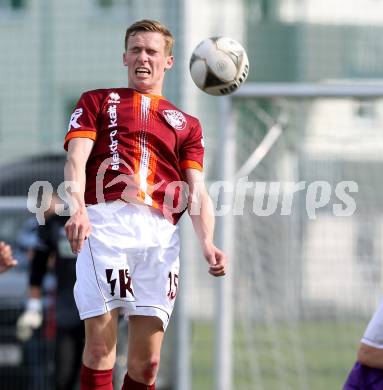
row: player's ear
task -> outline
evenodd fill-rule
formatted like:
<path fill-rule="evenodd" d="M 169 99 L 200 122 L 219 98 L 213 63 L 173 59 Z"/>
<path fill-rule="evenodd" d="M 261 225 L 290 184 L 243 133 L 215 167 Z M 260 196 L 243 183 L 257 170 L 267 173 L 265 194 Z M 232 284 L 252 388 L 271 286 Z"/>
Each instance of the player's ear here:
<path fill-rule="evenodd" d="M 125 51 L 123 54 L 123 65 L 126 66 L 127 66 L 127 62 L 126 53 Z"/>
<path fill-rule="evenodd" d="M 165 71 L 172 68 L 174 61 L 174 57 L 172 56 L 168 56 L 166 62 L 165 67 Z"/>

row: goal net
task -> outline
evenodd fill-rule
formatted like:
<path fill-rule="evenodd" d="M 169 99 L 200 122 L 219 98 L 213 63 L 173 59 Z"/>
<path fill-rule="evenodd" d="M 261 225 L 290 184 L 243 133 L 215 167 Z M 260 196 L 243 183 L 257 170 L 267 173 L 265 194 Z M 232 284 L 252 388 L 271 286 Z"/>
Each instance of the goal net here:
<path fill-rule="evenodd" d="M 383 161 L 383 96 L 364 96 L 357 91 L 357 97 L 345 96 L 340 87 L 338 96 L 329 97 L 316 95 L 286 96 L 260 98 L 250 93 L 232 98 L 235 132 L 235 170 L 237 174 L 233 202 L 234 217 L 230 220 L 234 247 L 232 263 L 233 281 L 233 381 L 235 390 L 247 389 L 266 390 L 333 389 L 340 388 L 353 364 L 359 339 L 382 294 L 383 246 L 383 203 L 381 195 L 381 169 Z"/>

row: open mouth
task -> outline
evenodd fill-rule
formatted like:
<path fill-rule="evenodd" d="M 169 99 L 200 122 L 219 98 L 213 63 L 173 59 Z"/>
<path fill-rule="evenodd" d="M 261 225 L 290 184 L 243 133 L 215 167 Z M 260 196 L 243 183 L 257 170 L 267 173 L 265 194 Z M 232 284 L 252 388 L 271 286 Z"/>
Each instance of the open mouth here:
<path fill-rule="evenodd" d="M 150 70 L 144 67 L 138 67 L 137 69 L 136 67 L 135 74 L 138 75 L 149 75 L 151 74 Z"/>

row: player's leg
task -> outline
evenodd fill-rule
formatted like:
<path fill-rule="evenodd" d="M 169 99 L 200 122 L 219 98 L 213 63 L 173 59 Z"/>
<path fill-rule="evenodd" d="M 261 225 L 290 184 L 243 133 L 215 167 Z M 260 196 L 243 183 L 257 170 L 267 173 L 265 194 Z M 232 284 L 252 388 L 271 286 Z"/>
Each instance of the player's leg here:
<path fill-rule="evenodd" d="M 135 299 L 131 285 L 131 263 L 142 260 L 145 247 L 142 251 L 141 236 L 136 237 L 136 226 L 135 219 L 140 220 L 139 218 L 130 218 L 128 213 L 124 211 L 130 207 L 123 202 L 111 202 L 88 207 L 88 213 L 92 226 L 92 234 L 86 241 L 77 259 L 76 266 L 76 283 L 74 287 L 74 294 L 76 303 L 81 319 L 85 320 L 85 343 L 81 376 L 81 390 L 87 390 L 104 389 L 105 388 L 95 386 L 96 381 L 100 386 L 104 383 L 107 390 L 112 389 L 112 369 L 115 363 L 118 313 L 121 307 L 131 310 L 135 310 Z M 131 249 L 136 256 L 127 257 L 127 247 Z M 143 227 L 142 236 L 146 235 L 146 231 Z"/>
<path fill-rule="evenodd" d="M 128 371 L 124 381 L 123 390 L 154 390 L 160 359 L 160 353 L 164 334 L 173 310 L 178 285 L 179 263 L 179 237 L 178 228 L 158 214 L 149 210 L 146 214 L 140 207 L 130 209 L 132 225 L 137 227 L 141 240 L 140 244 L 144 251 L 133 248 L 126 248 L 126 256 L 131 272 L 131 280 L 134 292 L 135 302 L 135 308 L 126 310 L 125 315 L 129 317 L 128 336 Z"/>
<path fill-rule="evenodd" d="M 128 371 L 125 377 L 124 384 L 121 390 L 154 390 L 156 377 L 158 372 L 160 360 L 160 354 L 164 333 L 162 321 L 158 317 L 152 316 L 129 316 L 128 353 Z"/>
<path fill-rule="evenodd" d="M 112 383 L 112 370 L 115 362 L 117 335 L 117 330 L 118 308 L 99 316 L 85 319 L 85 344 L 83 356 L 83 363 L 80 378 L 81 386 L 81 390 L 113 390 Z"/>

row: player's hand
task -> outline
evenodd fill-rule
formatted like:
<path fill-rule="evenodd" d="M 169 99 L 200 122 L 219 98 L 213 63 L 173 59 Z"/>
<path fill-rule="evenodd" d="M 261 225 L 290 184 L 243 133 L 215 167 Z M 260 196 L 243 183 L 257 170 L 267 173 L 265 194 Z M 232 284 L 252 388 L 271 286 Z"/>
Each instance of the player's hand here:
<path fill-rule="evenodd" d="M 33 333 L 33 331 L 41 326 L 43 320 L 42 311 L 42 304 L 40 299 L 30 298 L 27 303 L 25 311 L 21 315 L 18 319 L 16 325 L 16 335 L 19 340 L 23 342 L 29 340 Z"/>
<path fill-rule="evenodd" d="M 0 273 L 4 272 L 9 269 L 12 268 L 17 265 L 17 260 L 14 259 L 12 253 L 11 247 L 7 244 L 1 241 L 0 244 Z"/>
<path fill-rule="evenodd" d="M 219 276 L 223 276 L 226 274 L 227 260 L 228 262 L 226 255 L 212 244 L 207 244 L 203 246 L 203 252 L 206 259 L 209 265 L 209 273 L 214 276 L 218 277 Z"/>
<path fill-rule="evenodd" d="M 71 247 L 71 249 L 74 254 L 78 254 L 82 248 L 84 240 L 88 238 L 91 232 L 91 226 L 86 209 L 85 208 L 81 208 L 74 213 L 66 223 L 65 226 L 66 235 Z"/>

